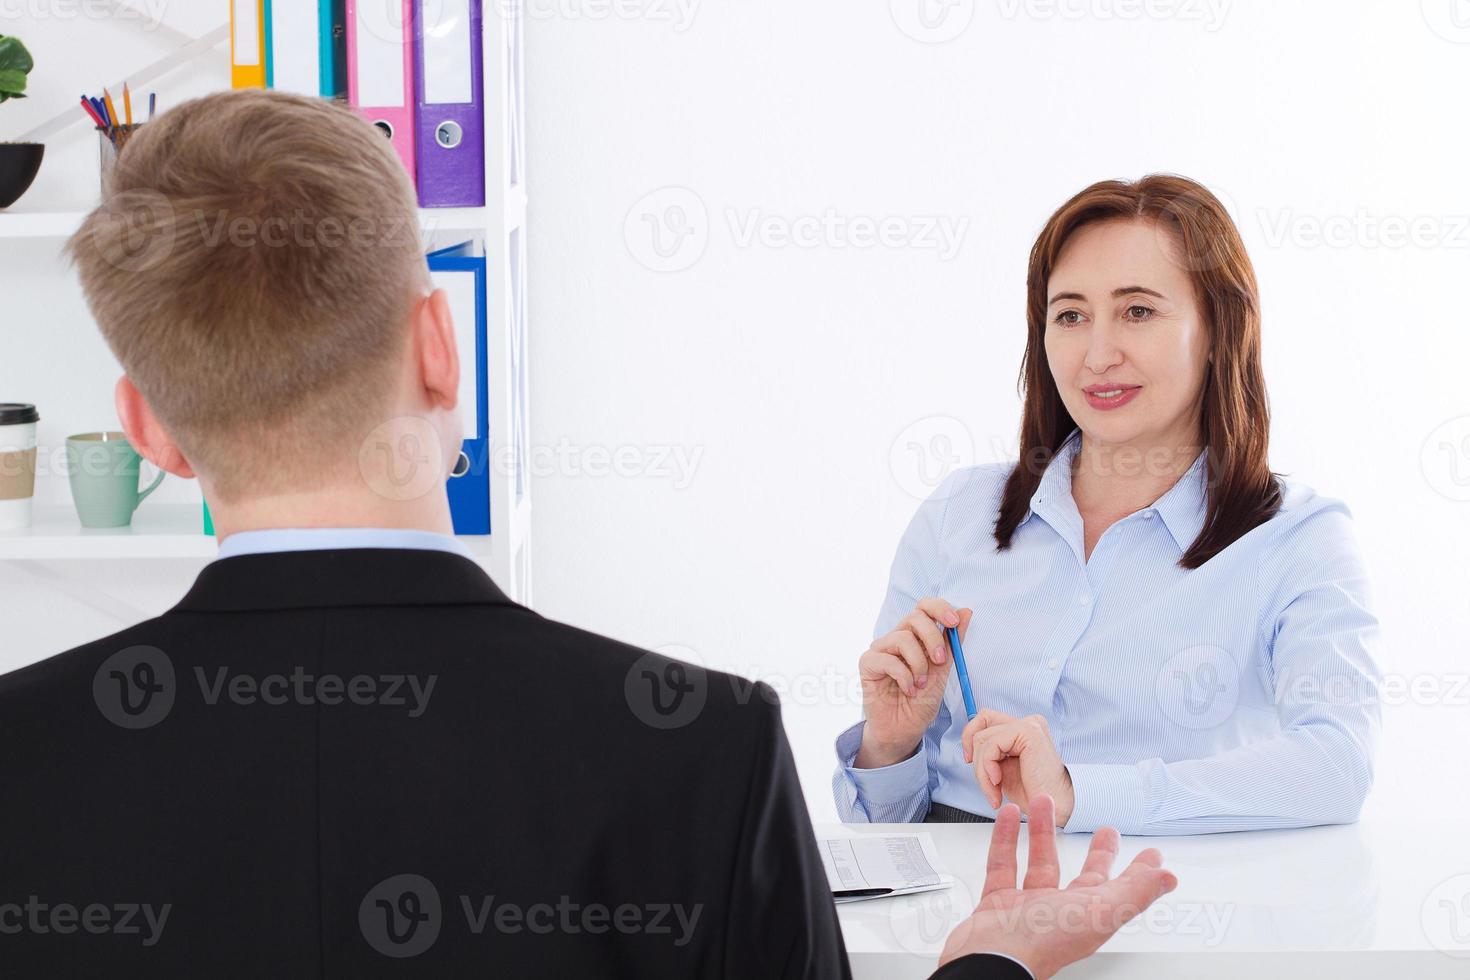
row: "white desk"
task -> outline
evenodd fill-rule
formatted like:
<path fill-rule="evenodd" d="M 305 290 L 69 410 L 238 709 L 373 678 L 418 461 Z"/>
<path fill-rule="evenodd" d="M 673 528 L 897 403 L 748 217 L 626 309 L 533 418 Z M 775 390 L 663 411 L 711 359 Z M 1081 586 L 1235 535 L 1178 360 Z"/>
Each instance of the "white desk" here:
<path fill-rule="evenodd" d="M 1179 875 L 1179 887 L 1125 927 L 1095 956 L 1061 972 L 1063 978 L 1189 978 L 1193 980 L 1271 980 L 1290 977 L 1311 980 L 1431 980 L 1470 977 L 1470 819 L 1438 819 L 1415 826 L 1365 822 L 1348 826 L 1182 837 L 1124 837 L 1115 875 L 1139 851 L 1152 845 L 1162 850 L 1165 866 Z M 927 832 L 934 836 L 944 869 L 961 881 L 949 890 L 838 906 L 856 980 L 905 980 L 930 976 L 947 933 L 978 902 L 992 825 L 817 825 L 817 836 Z M 1057 834 L 1063 885 L 1078 873 L 1091 836 Z M 1026 861 L 1026 829 L 1023 824 L 1018 860 L 1023 877 Z"/>

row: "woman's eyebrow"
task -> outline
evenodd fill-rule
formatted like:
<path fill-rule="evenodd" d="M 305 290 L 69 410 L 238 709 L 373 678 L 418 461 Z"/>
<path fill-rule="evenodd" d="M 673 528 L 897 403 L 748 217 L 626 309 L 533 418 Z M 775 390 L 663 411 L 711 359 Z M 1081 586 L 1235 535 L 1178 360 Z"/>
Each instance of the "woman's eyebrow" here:
<path fill-rule="evenodd" d="M 1152 289 L 1138 285 L 1116 288 L 1111 293 L 1112 297 L 1117 298 L 1127 295 L 1138 293 L 1146 294 L 1162 299 L 1168 298 L 1164 294 Z M 1084 295 L 1074 292 L 1061 292 L 1053 296 L 1048 303 L 1048 307 L 1062 300 L 1087 300 Z"/>

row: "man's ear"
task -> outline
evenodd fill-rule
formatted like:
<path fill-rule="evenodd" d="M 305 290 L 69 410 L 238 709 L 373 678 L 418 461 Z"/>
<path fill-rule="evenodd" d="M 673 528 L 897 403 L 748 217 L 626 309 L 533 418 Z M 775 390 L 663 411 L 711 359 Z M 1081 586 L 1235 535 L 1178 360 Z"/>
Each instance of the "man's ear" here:
<path fill-rule="evenodd" d="M 115 406 L 125 434 L 129 442 L 139 454 L 161 469 L 183 478 L 194 478 L 196 474 L 173 439 L 157 419 L 145 399 L 125 374 L 119 380 L 115 389 Z"/>
<path fill-rule="evenodd" d="M 435 406 L 450 412 L 456 407 L 459 393 L 460 379 L 460 357 L 457 349 L 453 316 L 445 290 L 439 289 L 434 291 L 418 304 L 414 317 L 414 333 L 421 383 L 430 396 Z"/>

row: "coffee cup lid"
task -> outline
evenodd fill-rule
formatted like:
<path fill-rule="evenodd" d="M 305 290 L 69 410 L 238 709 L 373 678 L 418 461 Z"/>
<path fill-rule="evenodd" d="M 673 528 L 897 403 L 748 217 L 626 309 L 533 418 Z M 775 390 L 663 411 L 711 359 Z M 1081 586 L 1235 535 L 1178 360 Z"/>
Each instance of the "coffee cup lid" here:
<path fill-rule="evenodd" d="M 35 404 L 19 403 L 0 403 L 0 426 L 33 423 L 39 421 L 39 416 Z"/>

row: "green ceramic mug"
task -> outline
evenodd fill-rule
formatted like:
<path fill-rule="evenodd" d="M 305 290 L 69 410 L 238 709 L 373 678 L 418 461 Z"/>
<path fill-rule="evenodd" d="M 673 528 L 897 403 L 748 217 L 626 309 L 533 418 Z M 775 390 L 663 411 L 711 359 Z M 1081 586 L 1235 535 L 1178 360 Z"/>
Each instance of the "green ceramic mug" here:
<path fill-rule="evenodd" d="M 142 501 L 158 487 L 165 475 L 161 469 L 152 484 L 140 492 L 140 456 L 121 432 L 97 432 L 70 436 L 67 440 L 68 467 L 73 498 L 82 526 L 92 528 L 116 528 L 130 525 L 135 511 Z"/>

